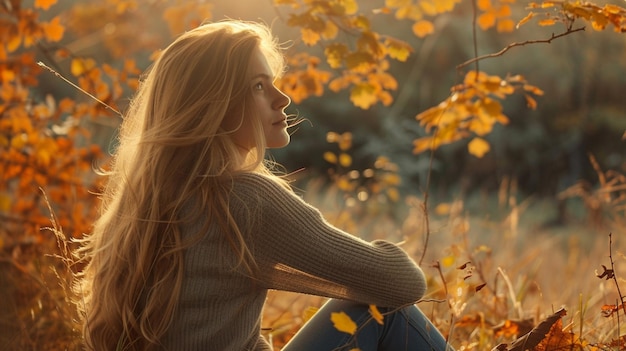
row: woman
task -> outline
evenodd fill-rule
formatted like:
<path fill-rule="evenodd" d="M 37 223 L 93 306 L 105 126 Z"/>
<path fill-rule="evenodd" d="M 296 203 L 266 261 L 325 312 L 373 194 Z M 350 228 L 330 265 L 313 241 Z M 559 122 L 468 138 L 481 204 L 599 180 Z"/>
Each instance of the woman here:
<path fill-rule="evenodd" d="M 347 348 L 403 350 L 445 349 L 445 340 L 413 304 L 424 295 L 425 281 L 422 271 L 399 247 L 383 241 L 368 243 L 330 226 L 317 211 L 295 195 L 283 179 L 273 175 L 264 155 L 266 149 L 286 146 L 291 138 L 287 131 L 290 120 L 283 111 L 291 102 L 273 83 L 284 69 L 281 53 L 266 26 L 236 20 L 203 25 L 182 35 L 164 50 L 145 77 L 121 126 L 120 138 L 102 200 L 102 212 L 81 251 L 88 263 L 77 285 L 82 292 L 85 343 L 92 350 L 271 350 L 260 334 L 261 312 L 268 288 L 334 297 L 302 330 L 284 350 L 329 350 Z M 329 315 L 332 311 L 344 311 L 362 326 L 354 338 L 333 328 Z M 384 325 L 369 322 L 368 304 L 377 304 L 386 315 Z"/>

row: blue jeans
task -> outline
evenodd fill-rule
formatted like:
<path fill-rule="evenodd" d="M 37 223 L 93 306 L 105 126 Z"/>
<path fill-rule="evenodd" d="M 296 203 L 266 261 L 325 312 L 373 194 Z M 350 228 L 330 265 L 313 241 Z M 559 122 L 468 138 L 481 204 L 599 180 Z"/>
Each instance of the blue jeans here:
<path fill-rule="evenodd" d="M 360 351 L 372 351 L 376 350 L 389 351 L 434 351 L 454 350 L 447 343 L 445 339 L 419 308 L 413 305 L 401 309 L 379 308 L 380 312 L 384 315 L 384 320 L 382 325 L 371 318 L 368 305 L 342 300 L 330 300 L 309 320 L 285 347 L 281 351 L 347 351 L 357 347 Z M 353 335 L 336 330 L 331 320 L 331 313 L 344 311 L 357 325 L 357 332 Z"/>

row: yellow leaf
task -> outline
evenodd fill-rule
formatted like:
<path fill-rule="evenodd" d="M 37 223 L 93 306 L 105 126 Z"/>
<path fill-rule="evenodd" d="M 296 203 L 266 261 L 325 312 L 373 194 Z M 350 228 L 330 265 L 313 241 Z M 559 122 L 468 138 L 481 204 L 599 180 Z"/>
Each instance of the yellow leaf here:
<path fill-rule="evenodd" d="M 301 36 L 304 43 L 310 46 L 312 46 L 316 44 L 320 39 L 320 34 L 310 29 L 305 28 L 301 28 Z"/>
<path fill-rule="evenodd" d="M 324 51 L 327 61 L 330 67 L 334 69 L 341 67 L 344 58 L 348 52 L 348 47 L 344 44 L 338 43 L 334 43 L 327 46 Z"/>
<path fill-rule="evenodd" d="M 378 100 L 375 94 L 375 87 L 368 83 L 359 83 L 353 87 L 351 91 L 350 98 L 354 105 L 363 109 L 367 109 L 377 102 Z"/>
<path fill-rule="evenodd" d="M 372 66 L 376 65 L 376 62 L 371 54 L 366 52 L 354 52 L 347 55 L 345 59 L 346 67 L 351 70 L 357 72 L 366 72 L 370 70 Z"/>
<path fill-rule="evenodd" d="M 439 146 L 440 142 L 439 144 L 436 139 L 432 137 L 423 137 L 413 141 L 414 147 L 413 152 L 414 154 L 418 154 L 430 149 L 435 149 Z"/>
<path fill-rule="evenodd" d="M 383 325 L 384 323 L 384 316 L 381 314 L 376 305 L 372 304 L 370 304 L 369 307 L 369 311 L 371 315 L 378 324 Z"/>
<path fill-rule="evenodd" d="M 338 141 L 339 146 L 340 150 L 344 151 L 349 150 L 352 144 L 352 133 L 348 132 L 345 132 L 339 136 Z"/>
<path fill-rule="evenodd" d="M 57 3 L 57 0 L 35 0 L 34 5 L 35 8 L 39 8 L 44 10 L 48 10 L 50 7 L 56 3 Z"/>
<path fill-rule="evenodd" d="M 358 10 L 358 4 L 356 0 L 339 0 L 339 3 L 343 6 L 346 15 L 354 15 Z"/>
<path fill-rule="evenodd" d="M 322 37 L 326 39 L 334 39 L 337 35 L 339 29 L 333 22 L 329 21 L 326 24 L 324 31 L 322 33 Z"/>
<path fill-rule="evenodd" d="M 323 155 L 324 160 L 332 164 L 337 164 L 338 160 L 337 155 L 331 152 L 325 152 Z"/>
<path fill-rule="evenodd" d="M 351 165 L 352 161 L 352 160 L 351 156 L 345 153 L 341 153 L 339 156 L 339 164 L 344 167 L 348 167 Z"/>
<path fill-rule="evenodd" d="M 60 41 L 63 37 L 65 28 L 60 22 L 60 18 L 61 17 L 57 16 L 50 21 L 51 22 L 43 23 L 42 26 L 44 31 L 44 35 L 47 40 L 52 42 L 56 42 Z"/>
<path fill-rule="evenodd" d="M 387 39 L 386 43 L 388 51 L 390 57 L 396 59 L 401 62 L 405 62 L 409 56 L 412 51 L 412 47 L 406 43 L 398 40 L 392 39 Z"/>
<path fill-rule="evenodd" d="M 481 106 L 484 112 L 488 114 L 489 116 L 494 117 L 502 113 L 502 107 L 500 103 L 496 100 L 490 99 L 491 98 L 487 98 L 482 101 L 482 102 Z"/>
<path fill-rule="evenodd" d="M 385 173 L 381 178 L 381 179 L 385 184 L 390 185 L 397 185 L 401 184 L 401 178 L 398 174 L 394 173 Z"/>
<path fill-rule="evenodd" d="M 432 34 L 434 31 L 434 27 L 433 23 L 427 20 L 420 20 L 416 22 L 415 22 L 413 26 L 412 27 L 413 32 L 417 37 L 422 38 L 426 37 L 428 35 Z"/>
<path fill-rule="evenodd" d="M 440 13 L 449 12 L 453 10 L 456 4 L 461 2 L 461 0 L 433 0 L 434 3 L 436 7 L 438 13 Z"/>
<path fill-rule="evenodd" d="M 70 69 L 72 74 L 75 76 L 80 76 L 84 74 L 88 71 L 94 68 L 96 64 L 95 60 L 94 60 L 90 58 L 85 59 L 81 58 L 76 58 L 71 61 L 71 65 Z"/>
<path fill-rule="evenodd" d="M 438 205 L 437 205 L 434 210 L 435 214 L 440 215 L 445 215 L 449 214 L 452 206 L 448 203 L 442 203 Z"/>
<path fill-rule="evenodd" d="M 339 331 L 352 335 L 356 332 L 357 328 L 356 324 L 346 313 L 342 311 L 343 312 L 335 312 L 331 313 L 331 320 L 335 328 Z"/>
<path fill-rule="evenodd" d="M 398 202 L 400 198 L 400 195 L 398 189 L 394 188 L 388 188 L 386 192 L 389 199 L 394 202 Z"/>
<path fill-rule="evenodd" d="M 470 141 L 468 145 L 468 152 L 478 158 L 482 158 L 490 149 L 490 144 L 485 140 L 481 138 L 477 137 L 476 137 L 471 141 Z"/>
<path fill-rule="evenodd" d="M 370 22 L 368 18 L 364 16 L 359 16 L 354 19 L 353 21 L 353 25 L 358 29 L 364 30 L 365 31 L 370 30 Z"/>
<path fill-rule="evenodd" d="M 448 268 L 454 265 L 456 261 L 456 258 L 453 256 L 446 256 L 441 260 L 441 264 L 444 268 Z"/>

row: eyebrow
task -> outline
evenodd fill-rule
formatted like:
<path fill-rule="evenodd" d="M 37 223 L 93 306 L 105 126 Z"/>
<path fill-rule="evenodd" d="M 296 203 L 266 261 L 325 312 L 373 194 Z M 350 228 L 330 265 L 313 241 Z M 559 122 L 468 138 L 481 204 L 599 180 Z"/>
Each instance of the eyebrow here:
<path fill-rule="evenodd" d="M 274 80 L 276 78 L 274 78 L 269 75 L 265 73 L 260 73 L 255 75 L 250 79 L 252 80 L 259 79 L 257 78 L 262 78 L 270 80 Z"/>

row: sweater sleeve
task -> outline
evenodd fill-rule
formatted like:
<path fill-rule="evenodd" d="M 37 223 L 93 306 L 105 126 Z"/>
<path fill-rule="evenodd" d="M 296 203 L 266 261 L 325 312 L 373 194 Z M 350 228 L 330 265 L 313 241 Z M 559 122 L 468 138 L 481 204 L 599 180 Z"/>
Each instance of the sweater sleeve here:
<path fill-rule="evenodd" d="M 255 220 L 243 221 L 254 227 L 248 229 L 248 239 L 259 270 L 259 279 L 268 288 L 345 299 L 387 307 L 396 307 L 416 302 L 422 297 L 426 289 L 425 279 L 422 271 L 402 249 L 389 242 L 377 240 L 370 243 L 342 231 L 325 221 L 320 212 L 289 191 L 273 181 L 260 175 L 249 175 L 241 183 L 237 196 L 248 209 L 254 208 Z"/>

